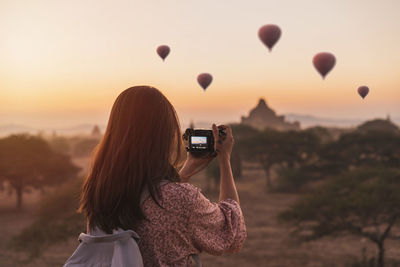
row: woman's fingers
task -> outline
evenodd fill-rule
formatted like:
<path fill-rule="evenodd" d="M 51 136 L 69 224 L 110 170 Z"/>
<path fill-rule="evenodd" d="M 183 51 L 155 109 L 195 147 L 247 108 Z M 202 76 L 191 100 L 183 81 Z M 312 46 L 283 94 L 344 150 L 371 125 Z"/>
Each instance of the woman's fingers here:
<path fill-rule="evenodd" d="M 230 126 L 226 126 L 226 133 L 228 137 L 232 137 L 232 130 Z"/>
<path fill-rule="evenodd" d="M 217 151 L 217 146 L 219 138 L 219 135 L 218 128 L 214 123 L 212 126 L 212 130 L 215 143 L 214 141 L 214 150 Z"/>
<path fill-rule="evenodd" d="M 218 127 L 214 124 L 212 124 L 212 128 L 214 139 L 218 138 Z"/>

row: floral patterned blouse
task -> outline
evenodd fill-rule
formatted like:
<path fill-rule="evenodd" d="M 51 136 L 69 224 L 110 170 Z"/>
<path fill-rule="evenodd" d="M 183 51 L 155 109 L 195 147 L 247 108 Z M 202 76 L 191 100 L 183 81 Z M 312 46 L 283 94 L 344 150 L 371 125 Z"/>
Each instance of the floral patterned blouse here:
<path fill-rule="evenodd" d="M 145 267 L 158 266 L 191 266 L 191 255 L 204 251 L 214 255 L 236 252 L 240 250 L 246 238 L 246 229 L 242 212 L 240 206 L 235 200 L 229 199 L 214 203 L 210 202 L 200 191 L 197 187 L 187 183 L 180 183 L 170 182 L 161 186 L 162 199 L 160 203 L 163 208 L 159 207 L 148 194 L 143 200 L 142 207 L 144 214 L 147 219 L 140 224 L 136 230 L 140 237 L 139 245 Z"/>

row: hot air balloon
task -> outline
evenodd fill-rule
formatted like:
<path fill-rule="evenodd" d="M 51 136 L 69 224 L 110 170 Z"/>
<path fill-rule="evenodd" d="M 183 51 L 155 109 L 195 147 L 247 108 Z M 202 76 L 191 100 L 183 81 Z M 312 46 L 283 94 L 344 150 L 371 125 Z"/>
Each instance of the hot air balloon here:
<path fill-rule="evenodd" d="M 164 61 L 166 57 L 167 57 L 170 52 L 170 50 L 169 46 L 165 45 L 160 45 L 162 46 L 157 47 L 157 53 L 162 59 Z"/>
<path fill-rule="evenodd" d="M 360 86 L 358 89 L 358 93 L 363 99 L 367 96 L 369 92 L 369 88 L 366 86 Z"/>
<path fill-rule="evenodd" d="M 279 27 L 276 25 L 270 24 L 268 24 L 261 27 L 258 32 L 258 35 L 260 39 L 269 49 L 270 52 L 277 41 L 278 41 L 281 35 L 281 31 Z"/>
<path fill-rule="evenodd" d="M 210 73 L 208 73 L 202 73 L 198 75 L 197 80 L 200 85 L 203 88 L 204 92 L 211 83 L 213 78 Z"/>
<path fill-rule="evenodd" d="M 321 75 L 324 80 L 325 78 L 325 77 L 332 69 L 335 66 L 336 60 L 334 55 L 330 53 L 326 52 L 321 52 L 323 53 L 319 53 L 314 56 L 313 61 L 314 66 Z"/>

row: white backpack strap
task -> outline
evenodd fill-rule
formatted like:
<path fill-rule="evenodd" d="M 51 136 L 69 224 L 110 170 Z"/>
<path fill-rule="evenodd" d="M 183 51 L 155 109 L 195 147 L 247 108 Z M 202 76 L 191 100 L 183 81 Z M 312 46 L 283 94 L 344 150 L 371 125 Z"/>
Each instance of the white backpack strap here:
<path fill-rule="evenodd" d="M 98 235 L 98 236 L 81 233 L 78 240 L 81 242 L 88 243 L 96 243 L 113 242 L 119 240 L 131 238 L 135 238 L 133 239 L 138 240 L 140 239 L 137 233 L 132 230 L 129 230 L 118 233 L 103 235 Z"/>
<path fill-rule="evenodd" d="M 107 234 L 98 229 L 94 229 L 90 234 L 81 233 L 79 237 L 80 244 L 73 254 L 67 261 L 63 267 L 94 267 L 98 266 L 121 267 L 143 267 L 143 262 L 139 247 L 136 241 L 139 237 L 133 230 L 123 230 L 119 228 L 113 231 L 113 234 Z"/>

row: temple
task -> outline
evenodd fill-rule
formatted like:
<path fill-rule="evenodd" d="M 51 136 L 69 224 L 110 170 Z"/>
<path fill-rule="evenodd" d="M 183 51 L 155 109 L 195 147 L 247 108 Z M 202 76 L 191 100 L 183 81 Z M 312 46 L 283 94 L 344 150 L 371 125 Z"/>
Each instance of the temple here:
<path fill-rule="evenodd" d="M 266 128 L 271 128 L 279 130 L 300 130 L 300 123 L 296 121 L 297 122 L 289 122 L 285 121 L 285 116 L 279 116 L 267 105 L 265 100 L 262 97 L 259 101 L 257 106 L 251 110 L 248 117 L 241 116 L 241 123 L 251 126 L 257 129 L 262 130 Z"/>

